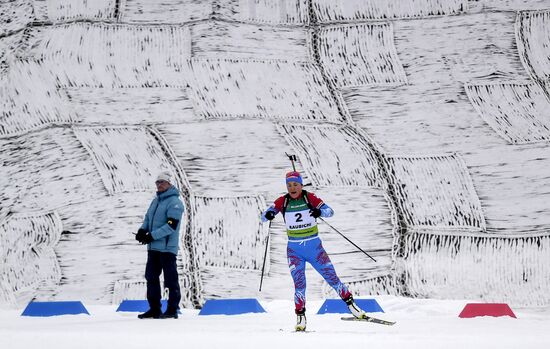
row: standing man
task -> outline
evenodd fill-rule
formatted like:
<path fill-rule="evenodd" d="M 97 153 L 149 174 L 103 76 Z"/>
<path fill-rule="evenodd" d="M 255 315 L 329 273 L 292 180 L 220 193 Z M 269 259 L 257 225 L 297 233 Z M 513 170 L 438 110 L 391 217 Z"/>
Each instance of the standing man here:
<path fill-rule="evenodd" d="M 346 285 L 341 282 L 328 255 L 325 250 L 319 237 L 316 219 L 320 217 L 332 217 L 335 211 L 314 194 L 302 189 L 302 177 L 297 171 L 286 173 L 287 194 L 278 198 L 273 204 L 263 212 L 261 217 L 263 222 L 273 219 L 281 211 L 286 226 L 288 238 L 287 253 L 289 267 L 295 288 L 294 302 L 297 318 L 296 331 L 304 331 L 306 327 L 305 307 L 306 299 L 305 295 L 306 287 L 305 266 L 308 261 L 315 269 L 336 292 L 347 305 L 351 313 L 358 318 L 363 318 L 366 314 L 356 304 Z"/>
<path fill-rule="evenodd" d="M 143 223 L 135 237 L 140 243 L 148 245 L 148 255 L 145 273 L 147 284 L 147 298 L 150 310 L 137 316 L 141 319 L 152 318 L 178 318 L 179 303 L 181 298 L 176 262 L 179 244 L 179 226 L 185 208 L 179 197 L 180 193 L 171 183 L 171 174 L 167 172 L 161 172 L 155 181 L 157 192 L 145 215 Z M 164 284 L 169 290 L 168 306 L 166 312 L 161 313 L 161 287 L 159 278 L 162 271 L 164 275 Z"/>

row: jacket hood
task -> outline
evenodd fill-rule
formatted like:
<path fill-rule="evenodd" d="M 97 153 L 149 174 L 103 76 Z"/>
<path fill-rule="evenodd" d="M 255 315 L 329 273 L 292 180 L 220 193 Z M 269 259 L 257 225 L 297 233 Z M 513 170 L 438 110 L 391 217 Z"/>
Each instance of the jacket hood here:
<path fill-rule="evenodd" d="M 171 196 L 179 196 L 180 194 L 178 190 L 175 186 L 172 185 L 172 186 L 165 191 L 161 193 L 157 192 L 157 197 L 161 200 Z"/>

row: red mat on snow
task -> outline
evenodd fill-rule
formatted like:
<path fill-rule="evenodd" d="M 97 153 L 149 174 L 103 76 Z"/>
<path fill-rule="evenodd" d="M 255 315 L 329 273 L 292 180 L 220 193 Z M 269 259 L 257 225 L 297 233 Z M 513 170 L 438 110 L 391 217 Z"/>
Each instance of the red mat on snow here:
<path fill-rule="evenodd" d="M 507 304 L 503 303 L 468 303 L 459 315 L 460 318 L 469 318 L 481 316 L 494 316 L 492 317 L 509 316 L 514 318 L 518 318 Z"/>

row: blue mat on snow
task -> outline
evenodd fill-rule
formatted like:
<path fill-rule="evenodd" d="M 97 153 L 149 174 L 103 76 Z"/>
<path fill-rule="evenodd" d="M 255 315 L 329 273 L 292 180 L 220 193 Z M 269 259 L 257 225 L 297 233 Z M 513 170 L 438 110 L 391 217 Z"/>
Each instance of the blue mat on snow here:
<path fill-rule="evenodd" d="M 266 312 L 260 304 L 254 297 L 250 299 L 227 299 L 211 300 L 207 300 L 198 315 L 234 315 L 248 313 L 261 313 Z"/>
<path fill-rule="evenodd" d="M 47 317 L 52 316 L 67 315 L 86 314 L 90 315 L 88 311 L 80 301 L 68 301 L 46 302 L 37 302 L 31 301 L 27 306 L 21 315 L 22 316 Z"/>
<path fill-rule="evenodd" d="M 145 312 L 149 310 L 149 305 L 147 300 L 123 300 L 118 307 L 116 311 L 119 312 Z M 161 308 L 162 312 L 166 311 L 167 305 L 167 300 L 161 300 Z"/>
<path fill-rule="evenodd" d="M 340 299 L 327 299 L 322 305 L 316 314 L 335 313 L 345 313 L 349 314 L 350 312 L 345 302 Z M 379 312 L 384 312 L 383 310 L 375 299 L 355 299 L 355 303 L 363 310 L 368 313 Z"/>

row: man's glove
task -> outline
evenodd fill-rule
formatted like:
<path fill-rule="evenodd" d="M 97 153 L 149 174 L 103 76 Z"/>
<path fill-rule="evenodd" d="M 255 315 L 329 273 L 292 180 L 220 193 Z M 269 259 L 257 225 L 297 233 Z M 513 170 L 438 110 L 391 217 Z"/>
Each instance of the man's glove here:
<path fill-rule="evenodd" d="M 139 241 L 143 244 L 148 244 L 152 242 L 154 240 L 150 232 L 147 232 L 142 240 L 143 241 Z"/>
<path fill-rule="evenodd" d="M 311 212 L 311 216 L 314 218 L 319 218 L 321 215 L 321 209 L 316 208 L 312 208 L 310 212 Z"/>
<path fill-rule="evenodd" d="M 142 241 L 147 233 L 147 231 L 143 229 L 140 228 L 135 236 L 135 238 L 138 242 L 142 243 Z"/>
<path fill-rule="evenodd" d="M 275 217 L 275 213 L 273 211 L 269 210 L 265 213 L 265 218 L 270 221 L 274 219 Z"/>

